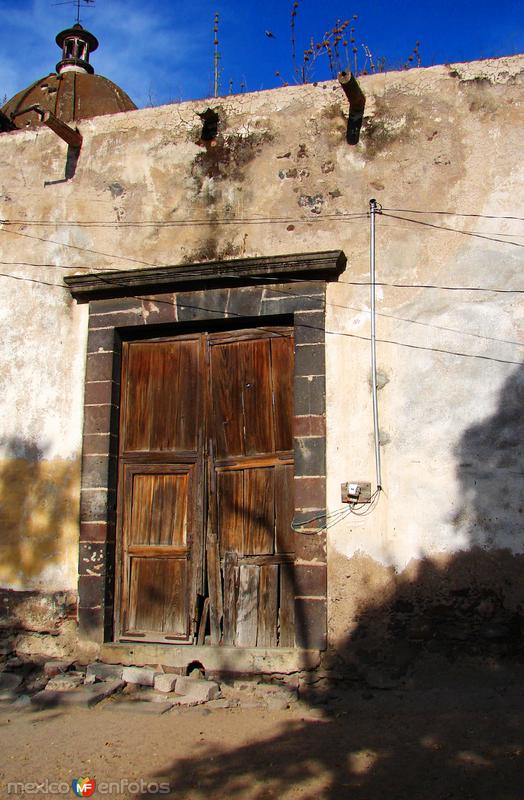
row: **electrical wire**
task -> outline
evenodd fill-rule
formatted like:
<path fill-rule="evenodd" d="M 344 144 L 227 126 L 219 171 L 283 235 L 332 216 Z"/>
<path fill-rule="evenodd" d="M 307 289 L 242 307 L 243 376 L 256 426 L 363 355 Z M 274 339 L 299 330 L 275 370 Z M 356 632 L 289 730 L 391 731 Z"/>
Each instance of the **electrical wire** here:
<path fill-rule="evenodd" d="M 524 217 L 503 215 L 490 215 L 474 213 L 468 213 L 436 210 L 432 210 L 383 208 L 383 211 L 387 212 L 408 213 L 424 215 L 438 215 L 455 216 L 469 218 L 473 218 L 492 219 L 503 220 L 524 221 Z"/>
<path fill-rule="evenodd" d="M 258 224 L 294 222 L 314 222 L 324 219 L 343 219 L 369 216 L 369 211 L 357 211 L 353 212 L 334 212 L 329 214 L 313 215 L 309 217 L 281 216 L 222 217 L 208 218 L 187 218 L 182 220 L 60 220 L 0 219 L 0 224 L 13 225 L 26 225 L 48 227 L 164 227 L 177 227 L 224 224 Z M 493 215 L 442 210 L 402 209 L 383 207 L 382 212 L 407 213 L 421 215 L 431 215 L 454 216 L 464 218 L 474 218 L 519 221 L 524 221 L 524 217 L 509 215 Z"/>
<path fill-rule="evenodd" d="M 470 291 L 475 292 L 480 291 L 488 293 L 520 294 L 524 293 L 524 290 L 518 289 L 504 289 L 481 287 L 476 287 L 442 286 L 431 284 L 411 284 L 380 282 L 376 282 L 376 285 L 398 288 L 408 289 L 408 288 L 441 290 L 452 291 Z M 437 348 L 432 348 L 384 339 L 379 339 L 381 343 L 392 344 L 416 349 L 434 351 L 456 356 L 461 356 L 471 358 L 480 358 L 484 360 L 495 361 L 502 363 L 520 364 L 518 362 L 490 357 L 481 355 L 469 354 Z M 104 253 L 56 241 L 30 235 L 15 231 L 10 231 L 0 228 L 0 231 L 59 245 L 113 258 L 132 261 L 138 263 L 148 266 L 156 267 L 158 265 L 124 256 Z M 5 273 L 0 273 L 0 276 L 15 280 L 41 284 L 55 288 L 64 289 L 62 285 L 36 279 L 12 275 Z M 326 330 L 326 335 L 342 335 L 366 340 L 369 337 L 364 337 L 353 334 Z M 370 281 L 344 281 L 345 285 L 370 286 Z M 134 298 L 141 301 L 147 301 L 162 302 L 156 297 L 142 297 L 134 295 Z M 103 281 L 112 286 L 122 286 L 116 278 L 108 278 Z M 103 268 L 89 267 L 83 268 L 102 273 L 115 272 L 115 270 L 108 270 Z M 53 268 L 66 269 L 76 267 L 70 266 L 52 264 L 54 265 L 45 265 Z M 253 281 L 260 282 L 264 280 L 264 276 L 252 277 Z M 290 282 L 301 280 L 289 276 L 285 281 Z M 328 303 L 329 306 L 348 308 L 342 305 L 332 303 Z M 357 215 L 369 217 L 369 213 Z M 191 277 L 192 273 L 186 273 L 187 278 Z M 271 287 L 266 287 L 267 291 L 271 291 Z M 417 223 L 419 221 L 413 220 L 406 220 Z M 416 324 L 425 324 L 423 323 L 415 323 L 415 321 L 410 321 Z M 520 346 L 522 343 L 514 343 Z M 17 262 L 22 265 L 24 262 Z M 222 277 L 229 277 L 226 274 Z M 265 280 L 272 280 L 269 277 Z M 382 216 L 387 216 L 383 212 Z M 34 264 L 34 266 L 43 266 Z M 282 290 L 273 290 L 281 292 Z"/>
<path fill-rule="evenodd" d="M 338 212 L 314 215 L 307 217 L 302 216 L 262 217 L 240 217 L 188 218 L 181 220 L 143 220 L 137 221 L 119 220 L 88 220 L 84 221 L 74 220 L 54 220 L 0 219 L 0 223 L 8 226 L 15 225 L 38 227 L 125 228 L 129 227 L 138 228 L 156 227 L 160 228 L 183 227 L 196 227 L 214 225 L 233 225 L 307 223 L 316 222 L 328 219 L 357 219 L 369 216 L 367 211 L 360 212 Z"/>
<path fill-rule="evenodd" d="M 377 338 L 377 342 L 385 344 L 389 344 L 406 348 L 433 352 L 460 357 L 489 361 L 506 364 L 513 364 L 521 366 L 523 361 L 516 361 L 478 354 L 471 354 L 445 349 L 413 344 L 404 342 L 400 342 L 393 340 Z M 344 332 L 332 332 L 326 330 L 326 334 L 330 334 L 352 338 L 356 338 L 365 341 L 370 341 L 370 337 Z"/>
<path fill-rule="evenodd" d="M 437 225 L 437 224 L 424 221 L 411 219 L 407 217 L 400 216 L 382 211 L 381 214 L 385 217 L 410 222 L 414 224 L 440 230 L 457 233 L 468 236 L 510 245 L 521 248 L 524 247 L 524 243 L 519 243 L 511 240 L 501 239 L 496 237 L 470 231 L 461 230 L 447 226 Z"/>
<path fill-rule="evenodd" d="M 37 279 L 30 278 L 17 276 L 0 272 L 0 277 L 4 277 L 9 279 L 31 283 L 43 285 L 58 288 L 62 290 L 66 290 L 68 288 L 62 284 L 57 284 Z"/>
<path fill-rule="evenodd" d="M 370 498 L 366 503 L 350 504 L 349 513 L 358 516 L 367 516 L 373 512 L 378 504 L 380 496 L 383 491 L 383 487 L 379 486 L 373 493 Z"/>
<path fill-rule="evenodd" d="M 291 527 L 294 531 L 303 535 L 316 535 L 330 529 L 336 525 L 350 514 L 348 507 L 342 507 L 333 512 L 319 514 L 299 523 L 291 522 Z M 302 530 L 306 527 L 311 524 L 322 520 L 326 521 L 324 525 L 312 531 Z"/>
<path fill-rule="evenodd" d="M 369 500 L 363 503 L 357 502 L 348 504 L 332 512 L 328 513 L 319 514 L 299 523 L 292 522 L 291 526 L 294 531 L 303 535 L 316 535 L 330 529 L 351 515 L 360 516 L 366 516 L 372 513 L 377 506 L 381 493 L 384 491 L 382 487 L 378 487 L 371 496 Z M 308 525 L 322 520 L 326 523 L 321 527 L 313 531 L 301 530 Z"/>
<path fill-rule="evenodd" d="M 376 286 L 380 286 L 392 288 L 411 289 L 429 289 L 445 291 L 455 291 L 478 292 L 492 293 L 511 294 L 524 294 L 524 289 L 505 289 L 484 287 L 464 286 L 449 286 L 433 284 L 415 284 L 386 282 L 376 282 Z M 341 281 L 342 284 L 361 286 L 370 286 L 369 281 Z"/>
<path fill-rule="evenodd" d="M 376 342 L 425 351 L 441 353 L 458 357 L 474 358 L 501 363 L 521 365 L 521 361 L 516 361 L 477 354 L 471 354 L 445 349 L 412 344 L 393 340 L 377 338 Z M 370 337 L 339 331 L 333 331 L 301 322 L 301 326 L 324 331 L 328 335 L 356 338 L 365 341 L 370 341 Z M 174 306 L 174 301 L 164 300 L 154 295 L 150 296 L 130 295 L 126 297 L 142 302 L 152 302 L 159 304 Z M 44 281 L 1 273 L 0 276 L 16 280 L 41 284 L 58 288 L 62 290 L 66 290 L 65 286 Z M 100 276 L 103 281 L 113 288 L 128 288 L 123 284 L 118 282 L 117 278 L 110 279 Z M 185 303 L 185 307 L 200 311 L 215 312 L 219 309 L 208 308 Z M 256 326 L 254 328 L 265 332 L 272 331 L 271 327 Z M 282 294 L 281 289 L 273 289 L 265 288 Z M 229 311 L 229 316 L 242 316 Z M 253 277 L 254 282 L 260 280 Z M 367 281 L 365 285 L 370 285 Z"/>

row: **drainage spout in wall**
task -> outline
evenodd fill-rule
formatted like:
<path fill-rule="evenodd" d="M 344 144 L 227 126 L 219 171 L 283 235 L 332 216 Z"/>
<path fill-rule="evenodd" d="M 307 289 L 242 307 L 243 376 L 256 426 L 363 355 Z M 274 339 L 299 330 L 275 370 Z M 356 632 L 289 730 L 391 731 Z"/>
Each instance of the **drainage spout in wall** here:
<path fill-rule="evenodd" d="M 358 144 L 360 131 L 362 124 L 366 100 L 365 96 L 354 75 L 350 72 L 343 71 L 338 74 L 338 79 L 349 101 L 349 112 L 347 132 L 346 137 L 348 144 L 354 145 Z"/>

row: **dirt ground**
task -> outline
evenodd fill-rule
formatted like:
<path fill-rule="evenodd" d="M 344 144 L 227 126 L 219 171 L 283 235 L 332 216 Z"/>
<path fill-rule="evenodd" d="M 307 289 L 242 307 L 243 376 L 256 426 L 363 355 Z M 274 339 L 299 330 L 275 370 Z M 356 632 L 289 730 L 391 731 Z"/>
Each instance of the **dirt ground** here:
<path fill-rule="evenodd" d="M 163 796 L 188 800 L 263 800 L 271 798 L 326 800 L 343 797 L 355 800 L 430 800 L 524 800 L 524 684 L 520 675 L 493 674 L 481 683 L 459 670 L 441 677 L 440 683 L 409 689 L 378 690 L 342 687 L 276 711 L 253 706 L 212 710 L 205 706 L 161 712 L 158 703 L 125 704 L 111 697 L 92 709 L 51 709 L 43 711 L 5 707 L 0 711 L 0 797 L 17 797 L 7 785 L 13 781 L 41 784 L 32 796 L 45 795 L 45 781 L 62 784 L 50 797 L 75 796 L 64 784 L 80 777 L 92 777 L 98 784 L 93 797 L 110 796 L 124 799 Z"/>

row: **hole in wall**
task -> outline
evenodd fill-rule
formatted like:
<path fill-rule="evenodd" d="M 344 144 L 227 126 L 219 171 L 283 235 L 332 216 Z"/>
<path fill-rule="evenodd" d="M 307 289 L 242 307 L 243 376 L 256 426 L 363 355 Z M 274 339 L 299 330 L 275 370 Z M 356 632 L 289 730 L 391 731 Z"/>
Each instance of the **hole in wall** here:
<path fill-rule="evenodd" d="M 190 675 L 195 669 L 201 672 L 202 676 L 205 676 L 205 669 L 202 663 L 196 660 L 189 663 L 186 669 L 186 675 Z"/>
<path fill-rule="evenodd" d="M 198 114 L 202 121 L 203 125 L 202 124 L 201 140 L 206 141 L 210 141 L 216 138 L 218 134 L 219 115 L 209 107 L 206 111 Z"/>

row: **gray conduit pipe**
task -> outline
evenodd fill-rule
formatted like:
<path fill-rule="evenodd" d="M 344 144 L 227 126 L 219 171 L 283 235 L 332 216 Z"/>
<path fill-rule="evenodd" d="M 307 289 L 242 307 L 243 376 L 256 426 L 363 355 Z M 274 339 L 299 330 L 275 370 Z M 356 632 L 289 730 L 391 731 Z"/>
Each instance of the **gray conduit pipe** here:
<path fill-rule="evenodd" d="M 370 308 L 371 330 L 371 361 L 372 383 L 373 416 L 375 461 L 377 491 L 382 489 L 380 448 L 378 406 L 377 376 L 376 357 L 376 321 L 375 298 L 376 293 L 375 252 L 375 217 L 377 210 L 377 203 L 376 199 L 369 200 L 370 214 Z"/>

